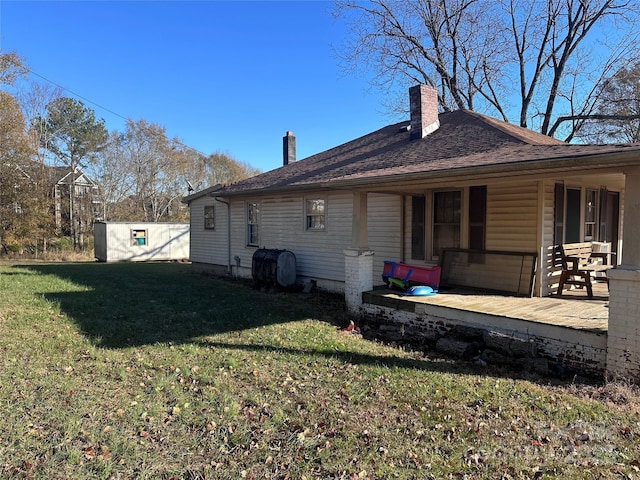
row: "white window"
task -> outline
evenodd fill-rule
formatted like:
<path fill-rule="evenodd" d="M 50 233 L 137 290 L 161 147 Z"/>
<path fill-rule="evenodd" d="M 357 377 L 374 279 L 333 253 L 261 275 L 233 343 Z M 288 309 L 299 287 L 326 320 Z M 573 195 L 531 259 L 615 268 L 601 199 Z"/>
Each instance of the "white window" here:
<path fill-rule="evenodd" d="M 315 231 L 324 231 L 326 227 L 326 214 L 325 216 L 326 203 L 325 199 L 314 198 L 305 200 L 305 216 L 306 222 L 305 226 L 306 230 Z"/>
<path fill-rule="evenodd" d="M 204 209 L 204 228 L 207 229 L 215 229 L 215 207 L 213 206 L 205 206 Z"/>
<path fill-rule="evenodd" d="M 247 245 L 252 246 L 259 246 L 260 238 L 260 208 L 258 203 L 247 203 L 246 213 L 247 223 Z"/>
<path fill-rule="evenodd" d="M 597 190 L 591 189 L 586 189 L 585 194 L 585 200 L 584 213 L 585 217 L 584 226 L 584 241 L 593 241 L 596 239 L 597 201 L 598 194 Z"/>

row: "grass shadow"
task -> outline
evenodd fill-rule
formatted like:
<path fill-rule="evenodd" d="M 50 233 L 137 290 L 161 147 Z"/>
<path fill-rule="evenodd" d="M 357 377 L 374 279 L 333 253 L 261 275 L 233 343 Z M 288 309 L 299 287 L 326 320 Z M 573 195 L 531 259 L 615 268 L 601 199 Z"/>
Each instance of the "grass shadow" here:
<path fill-rule="evenodd" d="M 44 275 L 54 275 L 72 282 L 75 288 L 64 291 L 49 291 L 41 292 L 49 301 L 59 304 L 60 308 L 95 345 L 108 348 L 120 348 L 159 343 L 179 344 L 192 341 L 200 337 L 278 323 L 292 322 L 307 318 L 312 312 L 312 306 L 302 298 L 284 294 L 270 294 L 252 289 L 246 283 L 230 281 L 192 273 L 190 265 L 177 263 L 120 263 L 116 264 L 88 263 L 67 264 L 41 264 L 20 266 Z"/>
<path fill-rule="evenodd" d="M 346 326 L 349 319 L 341 296 L 322 294 L 268 293 L 251 288 L 249 282 L 218 278 L 192 273 L 190 264 L 172 263 L 86 263 L 32 264 L 15 266 L 44 275 L 51 275 L 65 279 L 74 285 L 65 291 L 48 290 L 40 292 L 46 299 L 59 305 L 61 311 L 75 323 L 82 334 L 98 347 L 117 349 L 156 344 L 181 344 L 192 343 L 222 348 L 252 351 L 276 351 L 296 355 L 317 355 L 339 359 L 353 364 L 374 365 L 441 372 L 487 375 L 495 377 L 522 378 L 535 382 L 547 383 L 548 379 L 515 370 L 507 366 L 491 368 L 478 367 L 467 362 L 450 360 L 434 351 L 435 357 L 410 358 L 405 356 L 370 354 L 359 352 L 317 348 L 294 348 L 257 344 L 215 342 L 204 337 L 313 318 L 340 327 Z"/>
<path fill-rule="evenodd" d="M 415 370 L 424 370 L 432 372 L 446 372 L 463 371 L 469 374 L 469 369 L 465 364 L 424 357 L 418 358 L 413 358 L 397 355 L 376 355 L 353 351 L 340 351 L 333 349 L 314 348 L 310 349 L 296 349 L 274 345 L 239 343 L 220 342 L 207 340 L 201 343 L 208 347 L 251 352 L 288 354 L 289 355 L 303 355 L 323 357 L 336 359 L 342 363 L 347 363 L 365 366 L 376 366 L 388 368 L 397 368 Z"/>

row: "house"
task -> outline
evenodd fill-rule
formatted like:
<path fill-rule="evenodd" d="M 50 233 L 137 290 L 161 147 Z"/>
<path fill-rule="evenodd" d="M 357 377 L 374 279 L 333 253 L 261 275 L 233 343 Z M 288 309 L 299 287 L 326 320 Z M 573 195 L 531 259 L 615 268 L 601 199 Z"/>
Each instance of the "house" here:
<path fill-rule="evenodd" d="M 84 236 L 92 232 L 94 221 L 102 219 L 103 211 L 103 206 L 99 196 L 99 186 L 78 168 L 48 166 L 34 161 L 28 160 L 21 164 L 4 164 L 0 170 L 0 182 L 8 182 L 14 188 L 3 190 L 3 196 L 0 200 L 5 208 L 9 207 L 15 215 L 23 215 L 23 205 L 36 201 L 41 206 L 50 209 L 51 225 L 55 227 L 58 232 L 66 236 L 73 236 L 77 245 L 84 243 Z"/>
<path fill-rule="evenodd" d="M 154 261 L 183 260 L 189 258 L 189 223 L 122 222 L 95 222 L 94 227 L 94 253 L 97 260 L 103 262 L 132 261 Z"/>
<path fill-rule="evenodd" d="M 640 311 L 636 293 L 640 286 L 640 166 L 640 144 L 610 145 L 572 145 L 468 110 L 438 113 L 437 91 L 421 84 L 410 89 L 410 120 L 394 124 L 302 160 L 294 162 L 295 138 L 290 132 L 284 137 L 283 167 L 229 185 L 212 187 L 184 198 L 191 211 L 191 260 L 196 270 L 209 269 L 250 277 L 252 254 L 259 248 L 291 250 L 296 255 L 299 281 L 312 280 L 321 288 L 344 292 L 348 307 L 357 313 L 362 305 L 362 293 L 380 283 L 385 259 L 426 266 L 439 264 L 443 252 L 456 248 L 532 255 L 535 261 L 531 294 L 540 298 L 556 293 L 558 273 L 555 258 L 557 244 L 590 241 L 608 243 L 619 268 L 609 272 L 610 300 L 609 336 L 615 335 L 617 352 L 626 372 L 630 369 L 627 350 L 636 351 L 631 362 L 640 377 L 640 336 L 636 327 Z M 633 319 L 631 327 L 627 319 L 617 332 L 611 320 L 614 316 Z"/>
<path fill-rule="evenodd" d="M 79 168 L 61 167 L 48 167 L 54 210 L 56 226 L 66 235 L 72 235 L 74 231 L 80 234 L 90 233 L 94 221 L 103 219 L 103 207 L 99 195 L 99 187 L 88 175 Z"/>

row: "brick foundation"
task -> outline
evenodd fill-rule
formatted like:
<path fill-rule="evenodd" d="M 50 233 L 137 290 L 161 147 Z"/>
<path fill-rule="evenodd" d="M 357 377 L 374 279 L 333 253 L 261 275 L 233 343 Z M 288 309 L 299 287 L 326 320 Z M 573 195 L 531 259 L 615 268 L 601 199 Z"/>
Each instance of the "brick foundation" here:
<path fill-rule="evenodd" d="M 610 291 L 607 355 L 607 374 L 612 377 L 619 377 L 640 383 L 640 270 L 631 270 L 619 268 L 608 272 Z"/>

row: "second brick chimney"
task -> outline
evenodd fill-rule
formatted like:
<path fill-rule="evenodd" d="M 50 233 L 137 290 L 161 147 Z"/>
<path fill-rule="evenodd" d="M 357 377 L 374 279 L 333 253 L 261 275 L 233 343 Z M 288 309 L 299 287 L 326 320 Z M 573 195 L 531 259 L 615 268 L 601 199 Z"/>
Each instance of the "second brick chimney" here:
<path fill-rule="evenodd" d="M 439 128 L 438 109 L 438 93 L 435 88 L 424 84 L 419 84 L 409 88 L 410 110 L 410 139 L 421 139 L 433 132 Z"/>
<path fill-rule="evenodd" d="M 287 131 L 285 136 L 283 138 L 283 165 L 287 165 L 296 161 L 296 141 L 295 137 L 291 131 Z"/>

